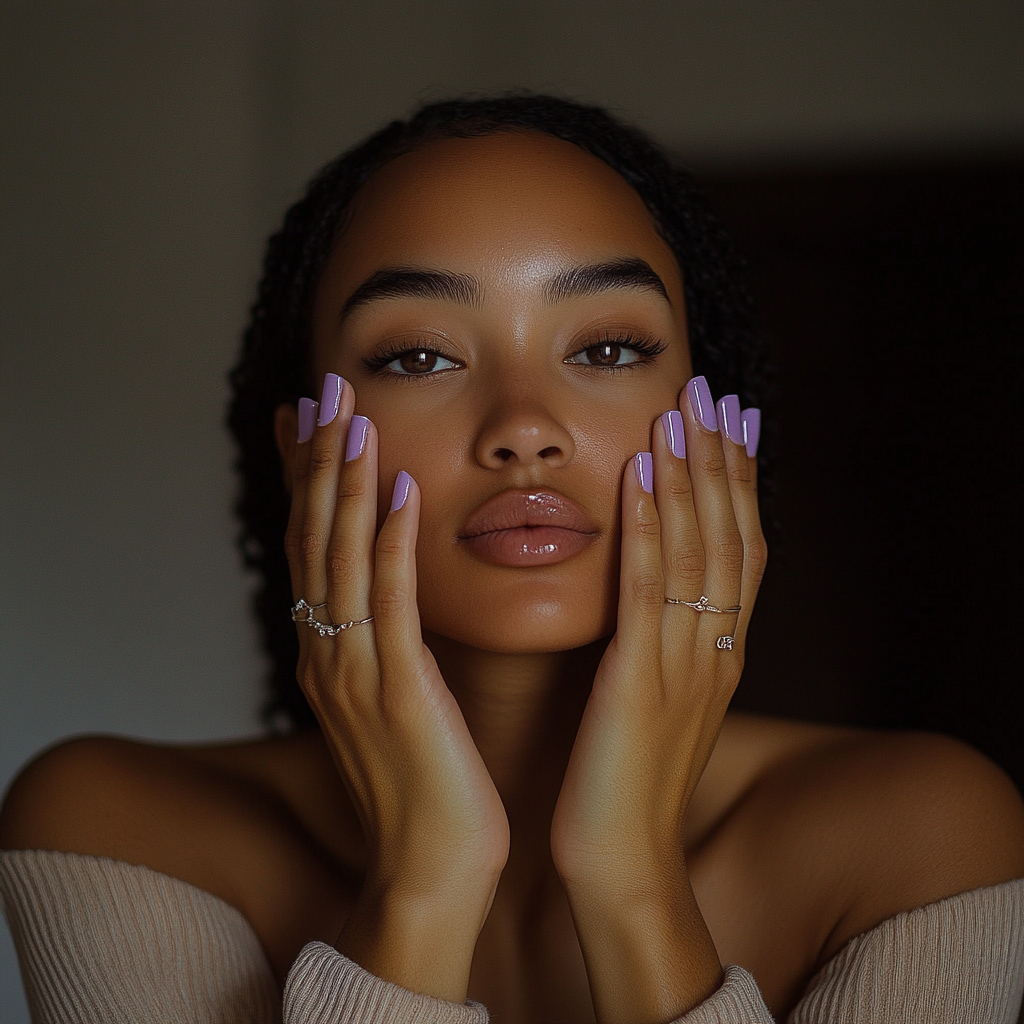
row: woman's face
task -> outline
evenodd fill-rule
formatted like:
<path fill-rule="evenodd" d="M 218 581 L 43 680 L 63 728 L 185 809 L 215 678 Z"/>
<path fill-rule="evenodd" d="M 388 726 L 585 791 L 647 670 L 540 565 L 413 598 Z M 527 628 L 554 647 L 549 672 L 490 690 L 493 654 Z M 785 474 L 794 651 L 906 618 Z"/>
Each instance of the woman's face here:
<path fill-rule="evenodd" d="M 649 451 L 655 419 L 675 405 L 690 372 L 681 271 L 637 194 L 607 165 L 570 144 L 539 134 L 500 134 L 438 142 L 386 164 L 360 191 L 321 280 L 313 308 L 315 380 L 333 370 L 354 386 L 357 412 L 370 418 L 379 432 L 379 524 L 385 519 L 396 474 L 405 469 L 423 492 L 417 556 L 419 608 L 423 627 L 474 647 L 503 652 L 541 652 L 576 648 L 614 632 L 619 569 L 621 481 L 625 465 L 639 451 Z M 590 537 L 571 557 L 526 555 L 519 565 L 497 564 L 484 545 L 466 540 L 470 518 L 485 501 L 509 490 L 537 496 L 541 511 L 565 497 L 582 511 Z"/>

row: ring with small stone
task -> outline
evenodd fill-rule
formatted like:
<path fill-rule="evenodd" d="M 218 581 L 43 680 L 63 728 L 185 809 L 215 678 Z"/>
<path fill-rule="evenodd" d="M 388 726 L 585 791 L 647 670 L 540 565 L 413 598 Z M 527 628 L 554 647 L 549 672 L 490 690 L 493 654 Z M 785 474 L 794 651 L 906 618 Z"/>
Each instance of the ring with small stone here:
<path fill-rule="evenodd" d="M 666 597 L 665 602 L 674 604 L 683 605 L 691 608 L 698 613 L 707 612 L 723 614 L 737 613 L 741 611 L 741 606 L 723 609 L 717 607 L 710 604 L 708 598 L 702 595 L 698 601 L 692 602 Z"/>
<path fill-rule="evenodd" d="M 335 636 L 342 631 L 357 625 L 368 623 L 374 619 L 373 615 L 360 620 L 354 620 L 344 623 L 328 623 L 315 619 L 314 612 L 319 609 L 327 607 L 327 603 L 311 604 L 300 598 L 297 603 L 291 607 L 291 616 L 293 621 L 297 623 L 303 623 L 316 630 L 320 636 Z M 306 613 L 303 617 L 299 617 L 300 612 Z"/>

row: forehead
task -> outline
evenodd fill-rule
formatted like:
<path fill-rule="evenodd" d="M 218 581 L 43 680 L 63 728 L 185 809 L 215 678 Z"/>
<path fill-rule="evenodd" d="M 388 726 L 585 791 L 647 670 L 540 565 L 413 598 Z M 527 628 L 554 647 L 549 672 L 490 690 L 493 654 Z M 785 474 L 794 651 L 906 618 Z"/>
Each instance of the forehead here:
<path fill-rule="evenodd" d="M 347 294 L 383 266 L 441 267 L 494 282 L 525 283 L 532 277 L 543 278 L 567 264 L 634 256 L 647 260 L 665 282 L 673 299 L 683 291 L 678 266 L 638 194 L 607 164 L 569 143 L 539 133 L 506 132 L 478 138 L 441 140 L 393 160 L 376 172 L 357 194 L 325 272 L 324 286 L 336 296 Z"/>

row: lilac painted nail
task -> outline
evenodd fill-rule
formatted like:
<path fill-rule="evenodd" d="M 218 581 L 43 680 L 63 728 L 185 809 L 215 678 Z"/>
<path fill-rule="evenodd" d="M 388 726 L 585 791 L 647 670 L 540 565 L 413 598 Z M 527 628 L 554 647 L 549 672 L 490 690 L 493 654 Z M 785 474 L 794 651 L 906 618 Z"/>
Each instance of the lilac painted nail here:
<path fill-rule="evenodd" d="M 736 444 L 744 444 L 740 402 L 737 395 L 726 395 L 719 400 L 717 407 L 719 426 L 724 436 Z"/>
<path fill-rule="evenodd" d="M 328 372 L 325 376 L 319 408 L 318 426 L 327 426 L 336 416 L 339 409 L 344 385 L 344 379 L 336 374 Z"/>
<path fill-rule="evenodd" d="M 685 458 L 685 438 L 681 413 L 677 410 L 672 410 L 662 415 L 661 420 L 668 447 L 677 458 Z"/>
<path fill-rule="evenodd" d="M 412 478 L 406 471 L 400 471 L 396 479 L 392 497 L 391 510 L 393 512 L 402 508 L 408 496 Z"/>
<path fill-rule="evenodd" d="M 350 461 L 359 457 L 364 450 L 370 421 L 366 417 L 359 415 L 352 415 L 347 439 L 345 460 Z"/>
<path fill-rule="evenodd" d="M 712 396 L 708 385 L 703 375 L 692 378 L 687 384 L 686 389 L 695 416 L 704 428 L 710 431 L 717 431 L 718 427 Z"/>
<path fill-rule="evenodd" d="M 756 457 L 761 426 L 761 412 L 759 408 L 753 407 L 742 412 L 742 421 L 745 445 L 748 457 Z"/>
<path fill-rule="evenodd" d="M 301 398 L 298 403 L 298 435 L 297 439 L 299 443 L 304 443 L 310 440 L 314 432 L 316 422 L 318 403 L 308 398 Z"/>
<path fill-rule="evenodd" d="M 634 466 L 637 479 L 643 490 L 649 493 L 653 493 L 653 461 L 651 452 L 642 452 L 635 455 Z"/>

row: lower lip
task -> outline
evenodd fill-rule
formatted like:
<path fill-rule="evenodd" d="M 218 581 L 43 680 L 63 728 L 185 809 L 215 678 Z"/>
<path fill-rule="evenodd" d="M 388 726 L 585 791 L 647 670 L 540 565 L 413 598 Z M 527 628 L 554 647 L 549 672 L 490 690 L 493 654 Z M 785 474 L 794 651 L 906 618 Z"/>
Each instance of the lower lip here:
<path fill-rule="evenodd" d="M 596 534 L 587 534 L 568 529 L 545 526 L 535 527 L 522 527 L 485 533 L 462 541 L 475 555 L 486 561 L 499 565 L 518 567 L 550 565 L 572 557 L 581 551 L 595 539 Z"/>

